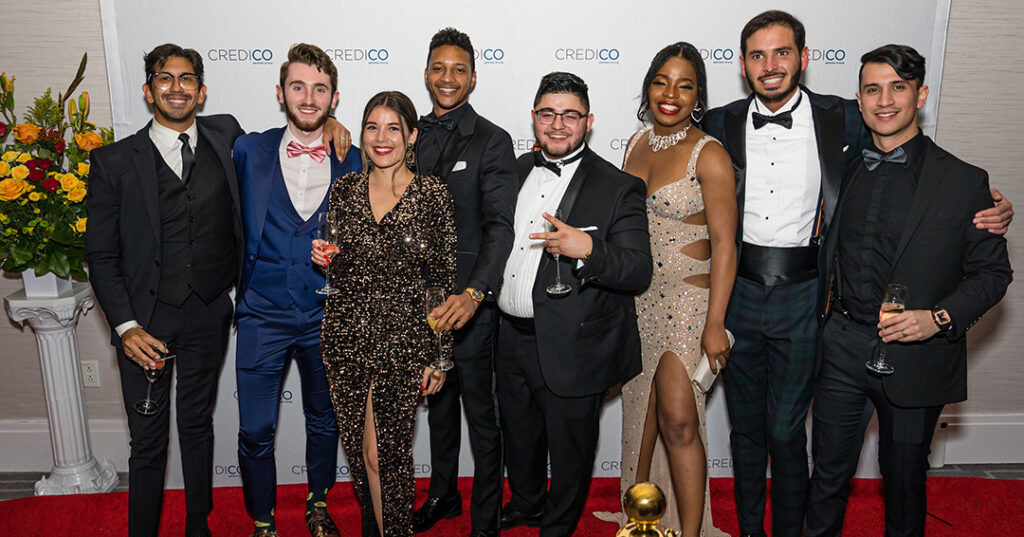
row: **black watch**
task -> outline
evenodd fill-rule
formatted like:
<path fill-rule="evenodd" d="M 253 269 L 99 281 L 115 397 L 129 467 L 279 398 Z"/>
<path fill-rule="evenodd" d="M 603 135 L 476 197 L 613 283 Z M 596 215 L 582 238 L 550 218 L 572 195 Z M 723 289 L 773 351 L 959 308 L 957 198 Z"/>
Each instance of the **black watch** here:
<path fill-rule="evenodd" d="M 947 311 L 943 308 L 936 306 L 931 311 L 932 319 L 940 331 L 949 331 L 952 327 L 952 320 Z"/>

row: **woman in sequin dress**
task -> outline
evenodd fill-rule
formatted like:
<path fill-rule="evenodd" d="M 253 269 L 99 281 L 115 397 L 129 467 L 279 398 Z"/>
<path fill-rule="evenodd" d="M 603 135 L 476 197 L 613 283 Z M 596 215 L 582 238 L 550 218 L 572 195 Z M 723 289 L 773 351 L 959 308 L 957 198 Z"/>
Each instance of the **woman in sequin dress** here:
<path fill-rule="evenodd" d="M 681 530 L 683 536 L 726 535 L 713 526 L 707 487 L 704 395 L 693 389 L 690 380 L 705 350 L 714 369 L 724 366 L 730 349 L 723 322 L 735 275 L 737 211 L 734 172 L 725 148 L 695 125 L 707 109 L 706 74 L 699 51 L 687 43 L 675 43 L 657 53 L 643 82 L 642 100 L 638 115 L 641 121 L 652 120 L 653 127 L 634 134 L 627 149 L 622 169 L 645 180 L 648 193 L 647 204 L 654 272 L 650 288 L 636 300 L 643 351 L 644 371 L 623 386 L 622 491 L 637 481 L 653 481 L 665 491 L 669 506 L 661 524 Z"/>
<path fill-rule="evenodd" d="M 455 291 L 455 232 L 452 200 L 445 184 L 435 177 L 414 175 L 411 170 L 417 118 L 412 102 L 400 92 L 382 92 L 371 99 L 363 112 L 361 145 L 368 172 L 349 174 L 333 183 L 328 209 L 341 229 L 337 252 L 330 262 L 332 284 L 342 292 L 327 297 L 322 330 L 321 347 L 342 443 L 363 514 L 363 536 L 411 537 L 414 490 L 412 445 L 416 406 L 419 397 L 438 392 L 446 375 L 427 366 L 439 353 L 438 344 L 426 321 L 424 297 L 427 286 L 442 287 L 446 296 Z M 322 249 L 327 243 L 314 240 L 312 260 L 323 267 L 326 263 Z M 451 359 L 451 339 L 447 333 L 442 337 L 442 353 Z"/>

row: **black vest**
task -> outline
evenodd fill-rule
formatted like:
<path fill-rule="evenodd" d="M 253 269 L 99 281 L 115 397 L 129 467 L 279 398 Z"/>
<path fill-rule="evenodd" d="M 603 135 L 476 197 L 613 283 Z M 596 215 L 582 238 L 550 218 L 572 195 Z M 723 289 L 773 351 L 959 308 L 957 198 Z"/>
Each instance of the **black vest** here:
<path fill-rule="evenodd" d="M 157 300 L 178 307 L 194 292 L 206 303 L 211 302 L 232 285 L 237 275 L 238 252 L 234 232 L 234 208 L 225 173 L 211 146 L 200 136 L 197 143 L 195 164 L 188 182 L 184 184 L 161 158 L 157 159 L 157 176 L 161 222 L 161 254 L 162 262 Z"/>

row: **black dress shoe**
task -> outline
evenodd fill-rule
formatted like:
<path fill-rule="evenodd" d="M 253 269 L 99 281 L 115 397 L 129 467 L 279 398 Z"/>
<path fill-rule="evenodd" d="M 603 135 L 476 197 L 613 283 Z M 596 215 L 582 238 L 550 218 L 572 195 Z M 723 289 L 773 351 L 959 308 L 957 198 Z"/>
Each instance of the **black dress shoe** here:
<path fill-rule="evenodd" d="M 415 511 L 412 518 L 412 524 L 414 533 L 419 533 L 424 532 L 432 528 L 439 520 L 456 518 L 462 514 L 462 503 L 460 495 L 453 498 L 446 500 L 436 497 L 429 497 L 420 508 Z"/>
<path fill-rule="evenodd" d="M 501 508 L 500 525 L 500 529 L 505 530 L 524 525 L 533 528 L 537 528 L 541 526 L 541 521 L 543 516 L 543 512 L 529 515 L 523 513 L 515 509 L 510 504 L 506 504 Z"/>
<path fill-rule="evenodd" d="M 484 531 L 475 529 L 470 532 L 469 537 L 498 537 L 498 532 L 492 533 L 488 533 Z"/>

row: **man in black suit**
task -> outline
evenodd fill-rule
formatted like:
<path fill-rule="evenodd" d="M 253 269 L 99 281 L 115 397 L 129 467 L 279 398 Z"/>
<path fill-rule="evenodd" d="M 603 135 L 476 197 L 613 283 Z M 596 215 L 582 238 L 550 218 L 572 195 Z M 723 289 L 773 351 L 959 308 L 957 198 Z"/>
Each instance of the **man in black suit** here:
<path fill-rule="evenodd" d="M 515 214 L 515 242 L 506 266 L 498 302 L 501 313 L 496 363 L 498 393 L 506 445 L 506 462 L 512 497 L 502 511 L 503 528 L 519 525 L 541 526 L 540 537 L 569 537 L 575 530 L 588 492 L 599 429 L 598 417 L 605 390 L 641 372 L 640 343 L 633 296 L 649 286 L 652 270 L 643 181 L 622 172 L 583 144 L 593 122 L 586 84 L 576 75 L 557 71 L 542 78 L 534 103 L 533 126 L 540 149 L 518 158 L 520 187 Z M 555 297 L 546 291 L 556 278 L 556 268 L 572 292 Z M 549 455 L 551 480 L 548 490 L 546 465 Z M 545 232 L 545 220 L 555 226 L 555 231 Z M 564 218 L 551 216 L 557 209 Z"/>
<path fill-rule="evenodd" d="M 767 464 L 771 455 L 773 536 L 799 536 L 805 509 L 808 479 L 806 417 L 811 400 L 819 324 L 817 314 L 819 244 L 829 231 L 843 174 L 869 139 L 854 101 L 812 92 L 798 83 L 809 59 L 802 22 L 782 11 L 767 11 L 752 18 L 741 31 L 741 67 L 753 95 L 707 112 L 706 131 L 721 141 L 734 162 L 740 220 L 737 232 L 738 271 L 725 324 L 737 337 L 723 379 L 730 422 L 737 513 L 741 535 L 763 536 Z M 993 189 L 991 198 L 1000 203 L 974 216 L 979 226 L 1004 234 L 1012 214 L 1012 205 Z"/>
<path fill-rule="evenodd" d="M 112 343 L 116 349 L 131 440 L 129 464 L 129 536 L 156 536 L 159 525 L 168 443 L 170 374 L 162 374 L 152 386 L 152 397 L 160 407 L 155 415 L 144 416 L 134 411 L 135 403 L 146 396 L 148 382 L 144 375 L 169 348 L 176 356 L 166 367 L 175 370 L 177 379 L 176 410 L 186 497 L 186 535 L 209 535 L 207 517 L 212 508 L 213 411 L 219 374 L 227 344 L 233 305 L 227 293 L 237 277 L 241 231 L 235 169 L 229 155 L 234 139 L 243 133 L 233 117 L 224 115 L 196 118 L 196 108 L 205 100 L 202 57 L 197 51 L 166 43 L 145 55 L 146 82 L 142 87 L 146 100 L 153 105 L 155 120 L 134 135 L 93 152 L 87 206 L 90 218 L 85 253 L 95 294 L 113 330 Z"/>
<path fill-rule="evenodd" d="M 1012 278 L 1005 238 L 977 229 L 970 221 L 976 212 L 991 205 L 987 173 L 952 156 L 919 131 L 916 112 L 925 104 L 929 88 L 924 85 L 925 59 L 909 46 L 886 45 L 863 55 L 857 99 L 873 143 L 847 173 L 827 242 L 824 269 L 833 292 L 822 300 L 831 308 L 823 333 L 823 357 L 815 388 L 813 431 L 814 472 L 812 476 L 805 536 L 841 535 L 849 483 L 856 470 L 864 432 L 874 410 L 878 414 L 880 466 L 885 486 L 885 536 L 924 536 L 926 510 L 925 483 L 931 438 L 944 404 L 966 400 L 966 331 L 1001 298 Z M 910 284 L 903 313 L 879 321 L 879 309 L 888 283 Z M 882 348 L 894 372 L 881 375 L 867 371 L 865 361 L 874 360 Z"/>
<path fill-rule="evenodd" d="M 497 537 L 502 488 L 502 442 L 494 389 L 494 339 L 497 317 L 495 299 L 503 269 L 514 239 L 513 220 L 518 185 L 511 139 L 507 132 L 477 114 L 468 101 L 476 81 L 473 45 L 468 36 L 452 27 L 439 30 L 431 39 L 424 79 L 433 104 L 433 112 L 421 118 L 415 156 L 418 173 L 443 177 L 453 197 L 458 240 L 457 255 L 458 288 L 463 292 L 449 297 L 444 305 L 431 315 L 443 326 L 455 329 L 454 364 L 442 391 L 428 397 L 431 467 L 429 497 L 413 516 L 414 532 L 428 531 L 441 518 L 453 518 L 462 513 L 462 502 L 457 486 L 461 426 L 460 393 L 465 410 L 474 464 L 474 478 L 470 508 L 472 537 Z"/>

